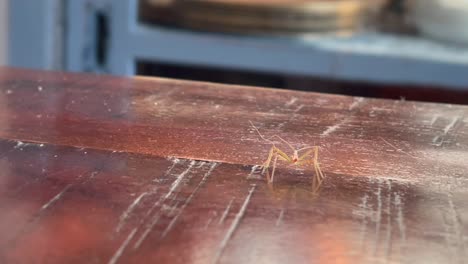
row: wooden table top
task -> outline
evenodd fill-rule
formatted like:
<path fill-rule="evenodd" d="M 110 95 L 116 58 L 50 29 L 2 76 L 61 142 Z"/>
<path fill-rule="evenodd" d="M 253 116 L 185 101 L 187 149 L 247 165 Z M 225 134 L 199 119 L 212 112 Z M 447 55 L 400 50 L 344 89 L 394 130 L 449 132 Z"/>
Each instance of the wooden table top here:
<path fill-rule="evenodd" d="M 468 106 L 396 101 L 161 79 L 108 77 L 93 75 L 57 73 L 0 68 L 0 263 L 465 263 L 468 252 Z M 325 178 L 319 192 L 312 192 L 310 183 L 315 174 L 311 168 L 293 167 L 278 161 L 274 183 L 268 184 L 260 169 L 272 146 L 255 132 L 249 122 L 253 123 L 265 137 L 280 136 L 297 148 L 307 145 L 321 146 L 319 159 Z M 278 142 L 278 147 L 288 152 L 288 147 Z"/>

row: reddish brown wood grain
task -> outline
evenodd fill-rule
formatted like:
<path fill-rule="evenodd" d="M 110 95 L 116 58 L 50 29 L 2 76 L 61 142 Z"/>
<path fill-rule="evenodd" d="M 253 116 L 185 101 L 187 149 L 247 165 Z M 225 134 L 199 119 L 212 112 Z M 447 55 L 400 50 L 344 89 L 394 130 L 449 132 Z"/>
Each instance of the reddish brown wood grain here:
<path fill-rule="evenodd" d="M 0 68 L 0 263 L 304 263 L 463 263 L 467 256 L 468 174 L 468 107 L 452 105 L 383 100 L 170 80 L 136 78 L 132 79 L 79 74 L 68 74 Z M 253 122 L 265 136 L 279 135 L 298 148 L 305 145 L 320 145 L 320 162 L 326 178 L 318 194 L 311 193 L 312 168 L 292 168 L 280 162 L 273 186 L 267 183 L 258 166 L 266 159 L 271 144 L 262 140 L 248 122 Z"/>

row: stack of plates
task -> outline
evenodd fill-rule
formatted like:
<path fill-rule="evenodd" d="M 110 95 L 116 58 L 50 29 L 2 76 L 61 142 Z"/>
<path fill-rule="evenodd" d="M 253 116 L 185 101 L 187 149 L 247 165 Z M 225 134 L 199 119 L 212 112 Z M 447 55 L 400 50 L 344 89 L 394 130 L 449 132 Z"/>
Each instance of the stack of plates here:
<path fill-rule="evenodd" d="M 157 16 L 157 8 L 164 4 L 165 8 L 170 7 L 172 11 L 172 23 L 180 26 L 197 29 L 224 32 L 235 32 L 246 33 L 250 32 L 265 33 L 344 31 L 352 31 L 360 28 L 376 8 L 381 5 L 382 0 L 291 0 L 287 1 L 281 0 L 193 0 L 189 1 L 183 0 L 148 0 L 148 4 L 154 8 L 155 16 Z"/>
<path fill-rule="evenodd" d="M 409 4 L 408 8 L 411 21 L 422 33 L 435 38 L 452 42 L 463 44 L 468 44 L 468 0 L 413 0 L 408 3 Z"/>

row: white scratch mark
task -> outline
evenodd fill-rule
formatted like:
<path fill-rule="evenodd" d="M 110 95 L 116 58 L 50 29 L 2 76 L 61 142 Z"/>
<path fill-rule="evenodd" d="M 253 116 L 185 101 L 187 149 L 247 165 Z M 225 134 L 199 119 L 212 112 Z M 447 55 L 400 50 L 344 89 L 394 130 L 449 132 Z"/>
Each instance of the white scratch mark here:
<path fill-rule="evenodd" d="M 89 179 L 92 179 L 96 177 L 99 173 L 98 171 L 93 171 L 90 176 Z"/>
<path fill-rule="evenodd" d="M 119 219 L 119 223 L 116 229 L 116 232 L 120 232 L 120 231 L 124 225 L 129 216 L 142 199 L 142 198 L 148 194 L 147 192 L 144 192 L 138 196 L 128 207 L 122 214 Z"/>
<path fill-rule="evenodd" d="M 439 115 L 434 115 L 430 122 L 430 125 L 433 126 L 438 119 L 439 117 Z"/>
<path fill-rule="evenodd" d="M 222 224 L 225 220 L 229 213 L 231 207 L 234 200 L 234 198 L 232 198 L 228 204 L 221 217 L 218 223 L 218 224 Z"/>
<path fill-rule="evenodd" d="M 306 105 L 302 104 L 295 109 L 291 111 L 293 112 L 287 120 L 277 125 L 277 129 L 281 129 L 282 128 L 292 120 L 296 119 L 297 117 L 297 113 L 305 107 L 305 106 Z"/>
<path fill-rule="evenodd" d="M 321 135 L 322 137 L 327 136 L 332 133 L 334 132 L 350 120 L 350 118 L 345 118 L 336 124 L 328 127 L 325 131 L 321 133 Z M 364 98 L 360 97 L 358 98 L 356 98 L 354 102 L 350 105 L 349 110 L 351 111 L 358 107 L 364 100 Z"/>
<path fill-rule="evenodd" d="M 42 86 L 38 86 L 37 88 L 40 93 L 43 89 L 43 87 Z"/>
<path fill-rule="evenodd" d="M 6 94 L 8 94 L 8 95 L 13 93 L 13 91 L 9 89 L 7 91 L 6 89 Z"/>
<path fill-rule="evenodd" d="M 99 171 L 93 171 L 87 179 L 83 182 L 81 183 L 84 184 L 85 184 L 94 179 L 99 173 Z"/>
<path fill-rule="evenodd" d="M 191 201 L 196 194 L 200 188 L 206 181 L 218 164 L 219 163 L 212 163 L 210 168 L 205 174 L 202 179 L 199 183 L 194 190 L 186 200 L 184 204 L 181 207 L 178 213 L 172 220 L 162 234 L 161 237 L 165 237 L 167 234 L 172 228 L 182 213 L 183 211 Z"/>
<path fill-rule="evenodd" d="M 185 171 L 181 173 L 171 186 L 171 187 L 167 194 L 156 201 L 148 211 L 143 218 L 144 219 L 151 214 L 156 207 L 165 202 L 166 199 L 170 197 L 175 190 L 176 190 L 182 179 L 191 169 L 195 164 L 197 162 L 193 160 L 189 165 L 189 166 Z M 137 241 L 134 246 L 134 249 L 138 249 L 141 244 L 145 239 L 149 233 L 150 233 L 154 226 L 159 220 L 161 215 L 160 214 L 156 214 L 153 218 L 150 224 L 149 224 L 144 232 Z M 166 174 L 170 172 L 175 164 L 181 162 L 177 159 L 170 159 L 174 162 L 173 166 L 166 171 Z M 178 184 L 176 181 L 179 180 Z"/>
<path fill-rule="evenodd" d="M 377 208 L 375 218 L 375 234 L 374 251 L 374 255 L 376 255 L 380 238 L 381 219 L 382 213 L 382 205 L 381 188 L 381 184 L 379 180 L 378 185 L 378 189 L 376 193 L 377 199 Z"/>
<path fill-rule="evenodd" d="M 121 256 L 131 240 L 136 233 L 137 232 L 137 228 L 136 228 L 132 230 L 132 231 L 122 244 L 115 253 L 108 263 L 111 264 L 115 264 Z"/>
<path fill-rule="evenodd" d="M 325 131 L 321 133 L 321 136 L 327 136 L 332 133 L 336 131 L 339 128 L 346 122 L 348 121 L 346 120 L 344 120 L 334 125 L 328 127 Z"/>
<path fill-rule="evenodd" d="M 154 216 L 151 222 L 147 227 L 144 232 L 137 241 L 134 245 L 134 250 L 138 249 L 157 223 L 161 217 L 163 215 L 159 213 Z M 171 206 L 173 207 L 163 205 L 161 210 L 166 211 L 170 211 L 166 214 L 169 216 L 172 216 L 174 212 L 174 211 L 178 209 L 177 207 L 179 203 L 180 202 L 176 202 L 174 206 Z"/>
<path fill-rule="evenodd" d="M 297 113 L 305 107 L 303 104 L 299 105 L 294 111 L 294 113 Z M 291 119 L 294 119 L 295 117 L 295 115 L 293 115 Z"/>
<path fill-rule="evenodd" d="M 387 226 L 386 224 L 387 230 L 385 242 L 386 256 L 387 263 L 390 259 L 391 254 L 392 250 L 392 219 L 391 208 L 392 202 L 391 204 L 392 192 L 392 185 L 390 180 L 387 180 L 387 206 L 386 210 L 387 218 Z"/>
<path fill-rule="evenodd" d="M 20 141 L 18 141 L 16 145 L 15 144 L 14 149 L 22 148 L 22 147 L 26 145 L 24 142 Z"/>
<path fill-rule="evenodd" d="M 446 134 L 455 126 L 458 121 L 459 121 L 460 117 L 456 116 L 458 117 L 454 117 L 451 122 L 451 123 L 447 125 L 444 129 L 444 134 Z"/>
<path fill-rule="evenodd" d="M 449 211 L 449 215 L 451 218 L 451 225 L 453 232 L 454 236 L 456 237 L 455 242 L 458 248 L 460 254 L 458 255 L 464 257 L 466 249 L 465 246 L 463 230 L 463 223 L 454 203 L 453 204 L 452 194 L 448 194 Z"/>
<path fill-rule="evenodd" d="M 380 137 L 381 141 L 382 140 L 388 145 L 398 152 L 400 152 L 413 158 L 418 159 L 417 157 L 409 153 L 404 151 L 401 149 L 397 148 L 397 147 L 386 140 L 384 138 Z"/>
<path fill-rule="evenodd" d="M 172 162 L 172 164 L 167 170 L 164 175 L 169 175 L 174 168 L 177 164 L 181 163 L 181 160 L 177 158 L 176 158 L 171 157 L 167 159 Z M 153 179 L 153 181 L 158 181 L 158 179 Z"/>
<path fill-rule="evenodd" d="M 280 212 L 275 225 L 278 226 L 280 226 L 282 223 L 284 215 L 285 209 L 283 208 Z"/>
<path fill-rule="evenodd" d="M 247 207 L 250 202 L 250 200 L 256 188 L 256 185 L 253 185 L 250 189 L 248 194 L 243 204 L 232 223 L 225 236 L 221 242 L 220 246 L 214 259 L 213 263 L 217 263 L 221 257 L 229 241 L 237 228 L 238 228 L 239 224 L 243 217 L 246 211 Z"/>
<path fill-rule="evenodd" d="M 206 163 L 205 161 L 201 161 L 197 164 L 199 165 L 195 168 L 200 168 L 204 166 Z"/>
<path fill-rule="evenodd" d="M 277 129 L 279 130 L 283 128 L 289 121 L 290 120 L 283 122 L 282 122 L 277 125 Z"/>
<path fill-rule="evenodd" d="M 451 227 L 452 227 L 448 221 L 447 216 L 445 210 L 443 216 L 444 224 L 445 233 L 444 231 L 443 234 L 443 235 L 445 239 L 446 245 L 447 248 L 452 249 L 452 242 L 451 244 L 452 237 L 450 233 L 451 233 Z M 453 251 L 452 253 L 454 253 Z"/>
<path fill-rule="evenodd" d="M 169 198 L 172 194 L 178 187 L 182 181 L 195 164 L 197 162 L 192 160 L 187 169 L 177 176 L 176 180 L 173 182 L 169 191 L 164 198 L 165 199 Z"/>
<path fill-rule="evenodd" d="M 73 184 L 69 184 L 60 192 L 45 204 L 42 206 L 40 211 L 42 211 L 46 209 L 60 199 L 63 195 L 72 185 Z"/>
<path fill-rule="evenodd" d="M 254 175 L 256 174 L 258 169 L 262 167 L 258 165 L 253 165 L 251 169 L 251 171 L 247 177 L 247 179 L 258 179 L 262 178 Z"/>
<path fill-rule="evenodd" d="M 394 205 L 397 209 L 397 213 L 396 222 L 397 222 L 401 240 L 402 247 L 403 246 L 406 244 L 406 227 L 404 222 L 404 218 L 402 206 L 403 206 L 400 195 L 397 192 L 394 197 Z"/>
<path fill-rule="evenodd" d="M 298 98 L 294 97 L 284 105 L 287 107 L 288 107 L 292 105 L 296 102 L 297 102 Z"/>
<path fill-rule="evenodd" d="M 432 144 L 439 147 L 442 145 L 443 141 L 442 139 L 441 141 L 441 136 L 439 135 L 437 136 L 435 136 L 432 141 Z"/>
<path fill-rule="evenodd" d="M 35 143 L 27 143 L 20 141 L 16 141 L 16 146 L 15 144 L 14 149 L 18 149 L 23 150 L 23 148 L 31 146 L 37 146 L 42 148 L 43 146 L 44 148 L 44 144 L 43 143 L 39 144 Z"/>
<path fill-rule="evenodd" d="M 213 216 L 211 217 L 210 217 L 204 227 L 205 230 L 207 230 L 209 226 L 212 222 L 214 218 L 214 216 Z"/>
<path fill-rule="evenodd" d="M 162 204 L 161 209 L 160 209 L 166 216 L 170 217 L 174 216 L 174 211 L 178 210 L 178 206 L 180 202 L 181 201 L 177 201 L 174 205 L 170 206 L 171 205 Z"/>
<path fill-rule="evenodd" d="M 356 214 L 362 218 L 361 224 L 360 237 L 360 248 L 364 250 L 364 243 L 366 236 L 367 232 L 368 218 L 372 213 L 367 203 L 369 198 L 367 194 L 366 194 L 361 198 L 361 202 L 358 206 L 359 208 L 360 209 L 354 212 Z"/>
<path fill-rule="evenodd" d="M 358 97 L 360 98 L 356 98 L 352 104 L 350 105 L 349 109 L 350 111 L 353 110 L 361 104 L 364 100 L 364 98 L 362 97 Z"/>
<path fill-rule="evenodd" d="M 151 223 L 147 227 L 143 233 L 140 237 L 135 244 L 133 249 L 135 250 L 138 249 L 151 231 L 159 220 L 161 216 L 162 215 L 158 214 L 152 219 Z"/>

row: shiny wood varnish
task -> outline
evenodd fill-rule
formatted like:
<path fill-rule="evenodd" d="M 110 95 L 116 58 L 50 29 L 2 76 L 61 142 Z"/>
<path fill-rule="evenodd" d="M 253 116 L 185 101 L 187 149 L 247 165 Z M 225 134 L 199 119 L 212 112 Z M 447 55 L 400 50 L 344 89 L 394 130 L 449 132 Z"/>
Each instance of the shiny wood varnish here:
<path fill-rule="evenodd" d="M 0 68 L 0 263 L 465 263 L 468 254 L 468 106 L 384 100 L 161 79 L 107 77 L 94 75 L 57 73 Z M 279 161 L 273 184 L 268 184 L 259 167 L 267 157 L 272 144 L 261 139 L 248 122 L 253 122 L 266 137 L 279 135 L 297 148 L 309 145 L 320 146 L 320 163 L 326 178 L 318 193 L 311 191 L 313 168 L 295 168 Z M 278 143 L 279 147 L 291 154 L 288 147 Z"/>

